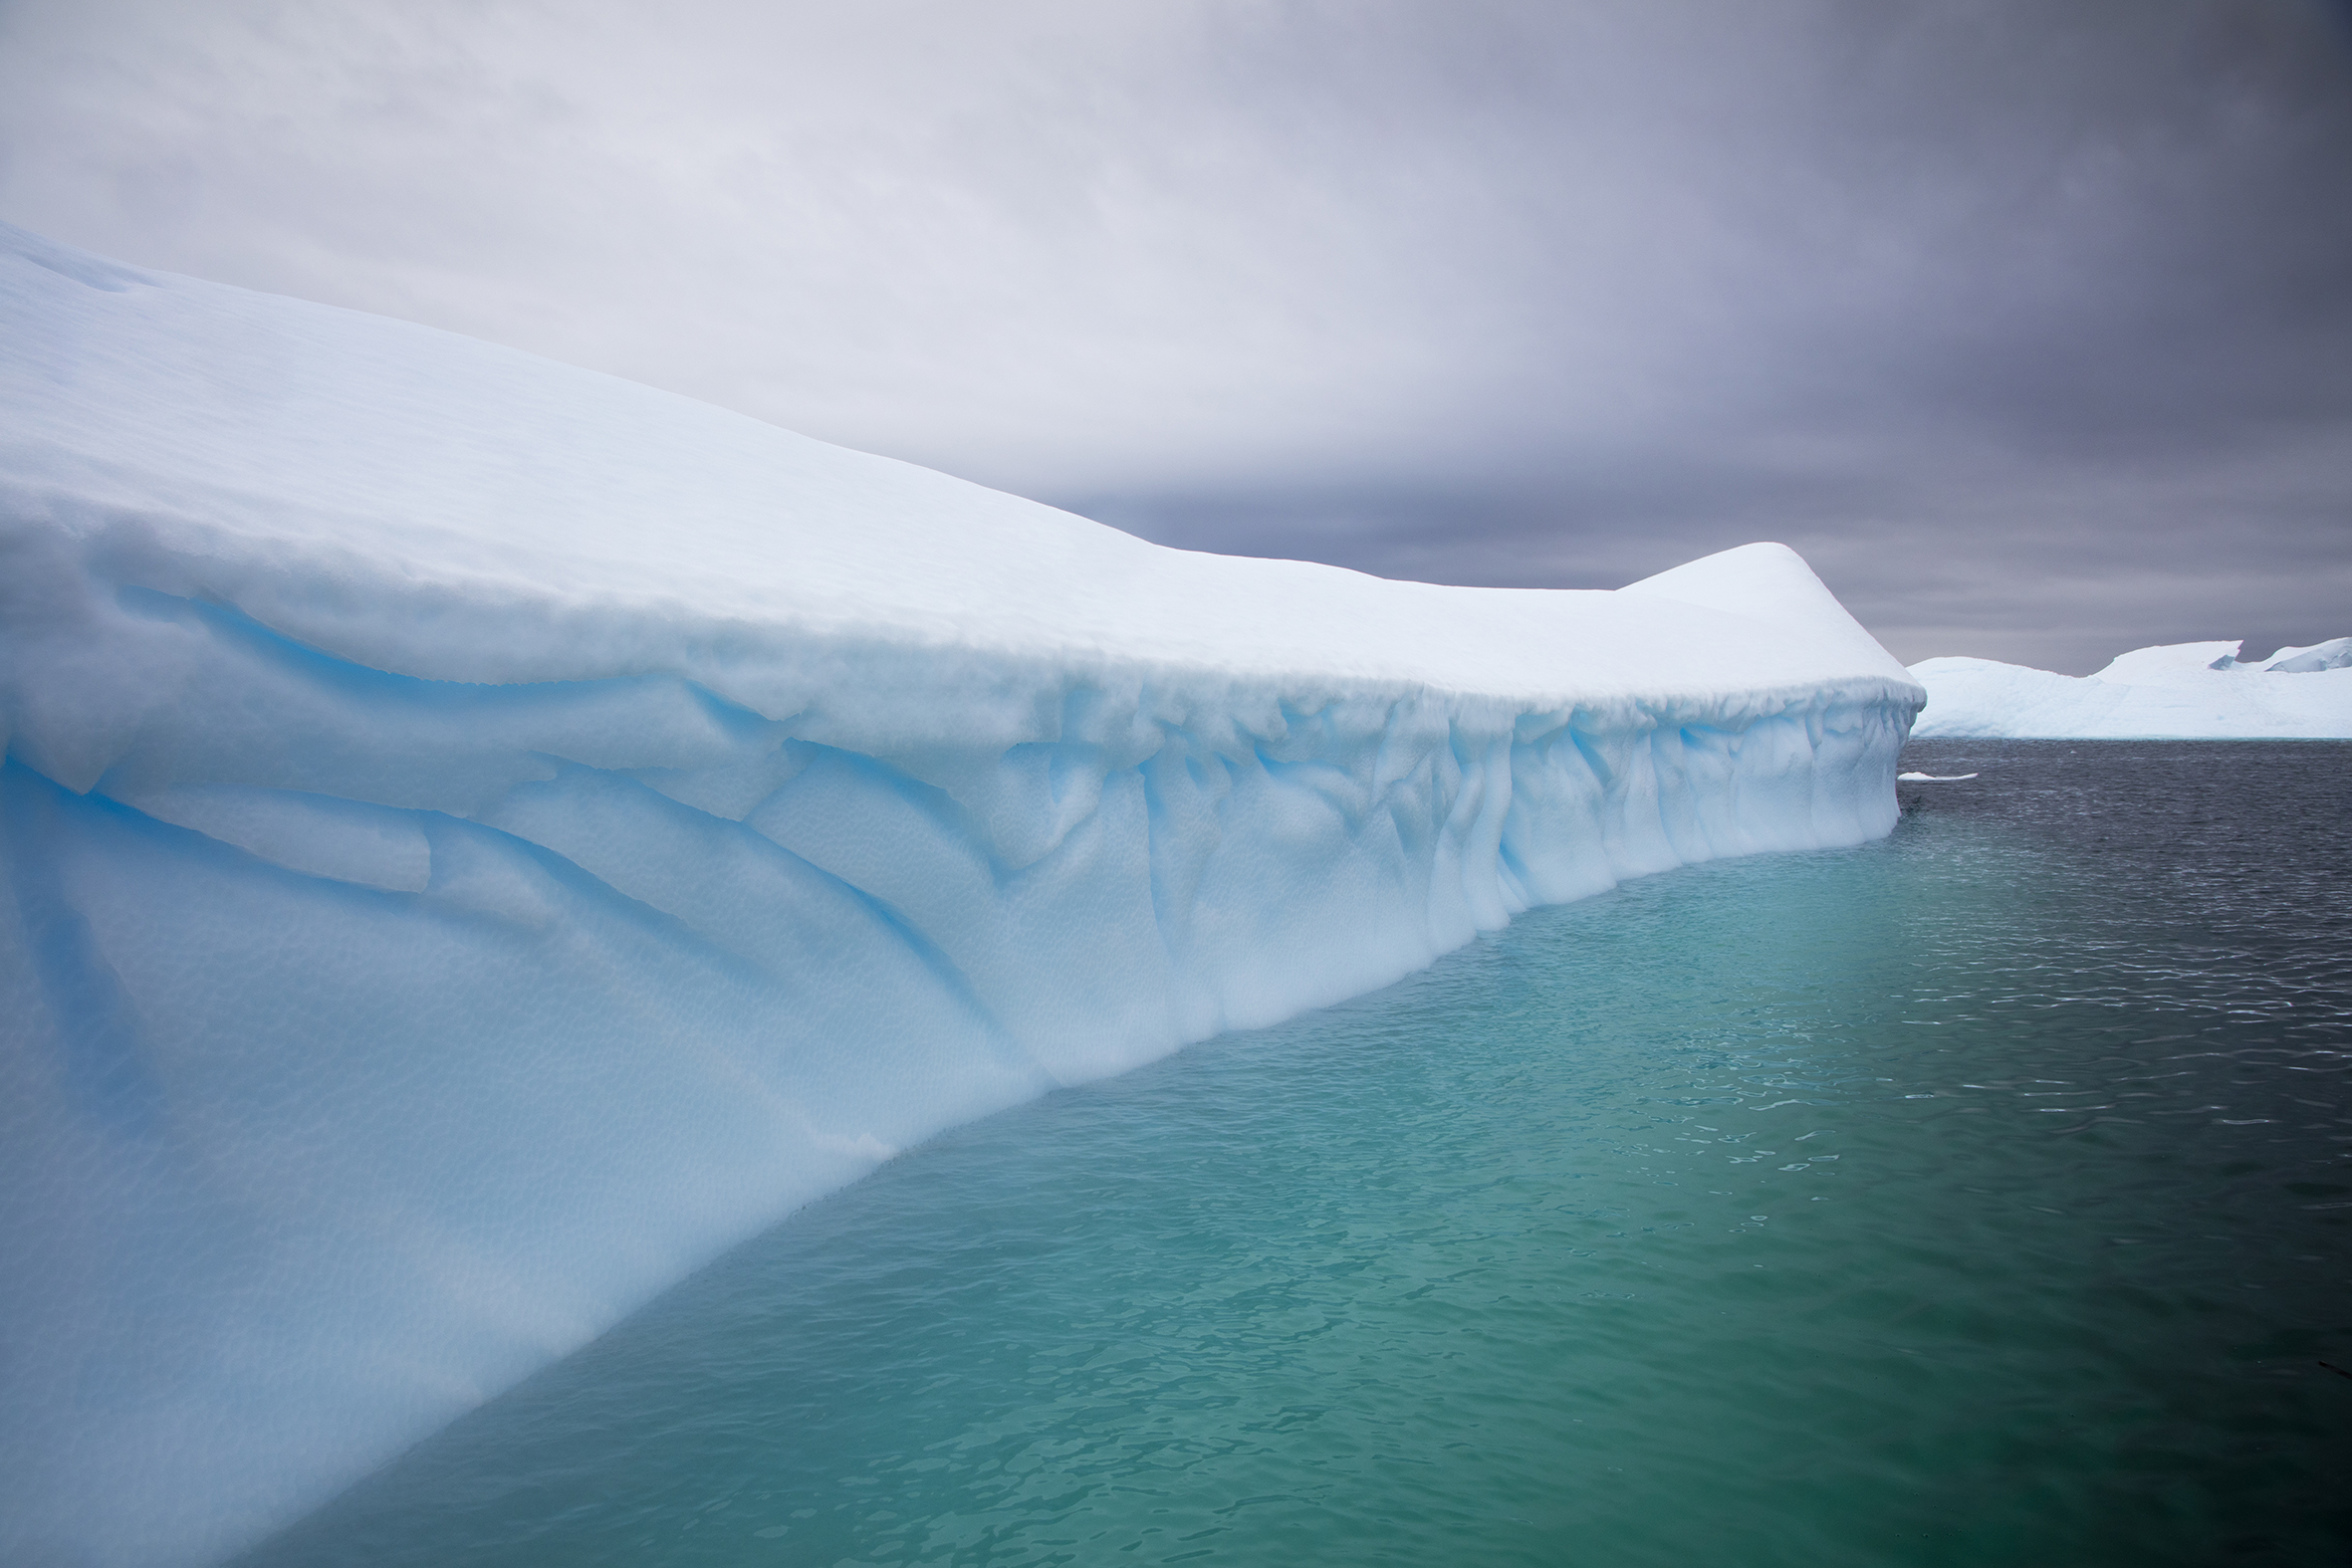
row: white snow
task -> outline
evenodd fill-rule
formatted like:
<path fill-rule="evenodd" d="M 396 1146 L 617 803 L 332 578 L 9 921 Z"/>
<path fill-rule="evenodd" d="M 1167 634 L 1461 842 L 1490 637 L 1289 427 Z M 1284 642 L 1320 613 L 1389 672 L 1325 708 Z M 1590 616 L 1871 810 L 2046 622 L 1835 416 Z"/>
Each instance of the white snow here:
<path fill-rule="evenodd" d="M 1963 782 L 1980 778 L 1978 773 L 1954 776 L 1935 776 L 1919 772 L 1903 772 L 1896 776 L 1897 782 L 1924 783 Z"/>
<path fill-rule="evenodd" d="M 840 450 L 654 390 L 415 327 L 131 269 L 0 229 L 0 842 L 11 893 L 0 910 L 0 1561 L 139 1565 L 205 1562 L 257 1538 L 791 1210 L 955 1121 L 1388 983 L 1522 910 L 1712 856 L 1859 842 L 1893 825 L 1893 767 L 1922 692 L 1784 547 L 1747 546 L 1610 593 L 1483 590 L 1386 581 L 1320 565 L 1188 555 L 906 464 Z"/>
<path fill-rule="evenodd" d="M 2314 645 L 2280 648 L 2261 667 L 2265 673 L 2314 673 L 2352 667 L 2352 637 L 2340 637 Z"/>
<path fill-rule="evenodd" d="M 2120 739 L 2352 738 L 2352 637 L 2309 646 L 2281 648 L 2267 660 L 2239 661 L 2240 642 L 2213 641 L 2147 647 L 2122 654 L 2090 677 L 2074 677 L 1984 659 L 1953 657 L 1929 659 L 1910 668 L 1930 696 L 1915 732 L 1918 736 Z"/>

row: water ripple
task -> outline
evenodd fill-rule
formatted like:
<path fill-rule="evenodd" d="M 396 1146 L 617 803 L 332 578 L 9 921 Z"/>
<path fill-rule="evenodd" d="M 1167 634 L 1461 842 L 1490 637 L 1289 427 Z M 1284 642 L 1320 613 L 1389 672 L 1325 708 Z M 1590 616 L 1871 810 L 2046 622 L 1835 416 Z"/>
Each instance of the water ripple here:
<path fill-rule="evenodd" d="M 1281 1563 L 1737 1565 L 2323 1563 L 2352 1553 L 2352 746 L 1946 742 L 1916 745 L 1905 766 L 1979 780 L 1912 789 L 1894 838 L 1859 850 L 1702 866 L 1531 917 L 1387 993 L 962 1128 L 748 1244 L 592 1346 L 451 1429 L 254 1556 L 260 1565 Z"/>

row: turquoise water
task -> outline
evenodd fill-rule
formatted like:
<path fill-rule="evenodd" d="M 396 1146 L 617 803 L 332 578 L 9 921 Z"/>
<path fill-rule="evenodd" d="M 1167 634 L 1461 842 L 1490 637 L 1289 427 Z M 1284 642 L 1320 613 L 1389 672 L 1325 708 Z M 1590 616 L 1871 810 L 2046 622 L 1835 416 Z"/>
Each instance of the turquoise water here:
<path fill-rule="evenodd" d="M 2352 1551 L 2352 745 L 1915 743 L 1905 765 L 1983 778 L 1907 788 L 1897 833 L 1861 849 L 1700 866 L 1528 918 L 1387 992 L 1269 1030 L 1226 1036 L 1117 1080 L 1068 1091 L 945 1136 L 746 1244 L 597 1342 L 461 1422 L 251 1557 L 260 1564 L 1698 1564 L 2342 1563 Z"/>

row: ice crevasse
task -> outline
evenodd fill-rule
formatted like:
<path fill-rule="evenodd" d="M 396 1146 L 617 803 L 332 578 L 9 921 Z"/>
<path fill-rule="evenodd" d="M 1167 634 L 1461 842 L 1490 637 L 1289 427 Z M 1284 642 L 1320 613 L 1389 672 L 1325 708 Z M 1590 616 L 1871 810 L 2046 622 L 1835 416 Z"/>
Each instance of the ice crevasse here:
<path fill-rule="evenodd" d="M 1857 843 L 1892 826 L 1894 761 L 1924 694 L 1784 547 L 1747 546 L 1614 591 L 1468 590 L 1164 549 L 1056 510 L 614 379 L 414 326 L 130 268 L 0 229 L 0 1562 L 166 1566 L 214 1561 L 295 1517 L 419 1437 L 591 1336 L 728 1245 L 948 1124 L 1388 983 L 1522 910 L 1715 856 Z"/>

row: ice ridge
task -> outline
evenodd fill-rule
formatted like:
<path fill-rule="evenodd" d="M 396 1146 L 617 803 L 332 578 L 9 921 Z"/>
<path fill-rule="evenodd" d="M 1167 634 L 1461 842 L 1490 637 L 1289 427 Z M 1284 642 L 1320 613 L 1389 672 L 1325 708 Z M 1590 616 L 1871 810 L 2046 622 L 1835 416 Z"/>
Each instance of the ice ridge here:
<path fill-rule="evenodd" d="M 730 1244 L 949 1124 L 1388 983 L 1524 910 L 1710 857 L 1857 843 L 1894 823 L 1893 765 L 1923 694 L 1788 550 L 1747 546 L 1613 592 L 1477 591 L 1164 550 L 1057 511 L 607 378 L 419 328 L 125 267 L 0 228 L 0 1561 L 141 1567 L 212 1562 L 287 1522 L 419 1437 L 588 1339 Z"/>

